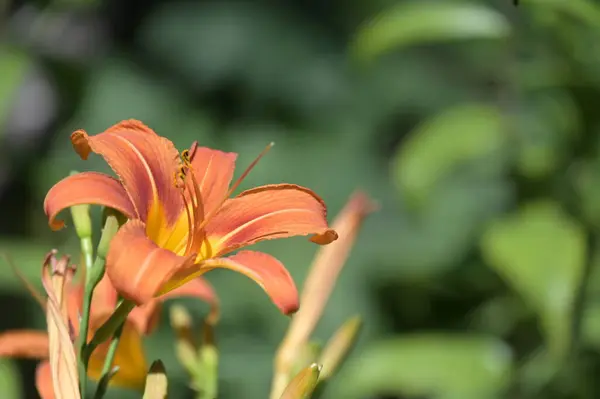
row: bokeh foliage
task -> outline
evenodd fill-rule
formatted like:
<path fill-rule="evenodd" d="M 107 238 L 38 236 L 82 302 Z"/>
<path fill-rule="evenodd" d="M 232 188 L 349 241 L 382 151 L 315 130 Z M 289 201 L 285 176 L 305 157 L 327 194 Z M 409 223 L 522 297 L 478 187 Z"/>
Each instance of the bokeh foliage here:
<path fill-rule="evenodd" d="M 413 398 L 597 398 L 600 394 L 600 275 L 598 249 L 600 218 L 600 118 L 596 109 L 600 101 L 600 6 L 592 0 L 522 0 L 517 8 L 511 0 L 311 1 L 165 1 L 130 2 L 91 0 L 9 1 L 0 28 L 4 40 L 0 45 L 0 186 L 1 246 L 31 279 L 37 281 L 42 255 L 53 246 L 77 254 L 74 231 L 50 233 L 40 205 L 47 189 L 71 170 L 108 170 L 99 158 L 82 163 L 71 149 L 67 136 L 78 127 L 96 133 L 124 118 L 139 118 L 182 148 L 195 139 L 202 144 L 240 153 L 240 165 L 248 164 L 269 141 L 277 145 L 244 182 L 244 187 L 287 181 L 309 186 L 323 196 L 334 215 L 357 186 L 378 200 L 382 208 L 367 221 L 316 334 L 326 339 L 350 316 L 359 312 L 365 320 L 362 337 L 347 366 L 325 390 L 323 397 L 372 397 L 380 393 Z M 269 388 L 273 354 L 288 322 L 253 283 L 229 272 L 208 274 L 223 301 L 223 317 L 217 329 L 220 359 L 221 398 L 264 398 Z M 0 299 L 5 310 L 1 328 L 43 327 L 43 316 L 6 267 L 0 273 Z M 161 358 L 167 366 L 173 397 L 189 397 L 185 376 L 173 353 L 172 334 L 166 324 L 146 342 L 149 358 Z M 315 248 L 309 243 L 296 239 L 260 244 L 286 264 L 301 286 Z M 3 392 L 20 390 L 12 365 L 3 361 L 0 372 Z M 27 391 L 31 396 L 32 364 L 20 362 Z M 199 319 L 208 308 L 184 301 Z"/>

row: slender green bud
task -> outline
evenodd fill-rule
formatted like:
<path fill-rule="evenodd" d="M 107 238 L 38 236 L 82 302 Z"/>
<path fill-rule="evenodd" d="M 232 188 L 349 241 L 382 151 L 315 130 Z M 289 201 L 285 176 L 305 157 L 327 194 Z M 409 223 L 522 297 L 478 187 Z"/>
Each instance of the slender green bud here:
<path fill-rule="evenodd" d="M 109 208 L 105 208 L 104 213 L 104 226 L 102 232 L 101 238 L 97 249 L 98 253 L 98 257 L 105 259 L 109 249 L 110 243 L 117 232 L 120 226 L 119 217 L 117 212 Z"/>
<path fill-rule="evenodd" d="M 310 398 L 318 384 L 320 372 L 321 372 L 322 366 L 315 363 L 299 372 L 287 386 L 279 399 L 306 399 Z"/>
<path fill-rule="evenodd" d="M 360 331 L 362 327 L 362 320 L 360 316 L 354 316 L 347 320 L 343 324 L 334 334 L 327 343 L 322 352 L 319 358 L 319 363 L 323 365 L 323 370 L 321 374 L 321 379 L 324 380 L 331 378 L 343 363 L 347 356 L 354 346 L 358 337 Z"/>

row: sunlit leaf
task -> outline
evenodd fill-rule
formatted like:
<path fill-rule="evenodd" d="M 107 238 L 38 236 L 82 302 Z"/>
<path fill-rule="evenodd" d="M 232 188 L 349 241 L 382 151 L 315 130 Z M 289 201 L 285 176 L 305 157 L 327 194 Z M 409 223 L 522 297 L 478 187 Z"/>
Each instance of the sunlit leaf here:
<path fill-rule="evenodd" d="M 436 1 L 432 2 L 413 1 L 399 3 L 390 9 L 386 9 L 380 14 L 366 23 L 359 32 L 354 44 L 356 53 L 360 56 L 370 58 L 390 50 L 412 45 L 427 43 L 469 39 L 496 39 L 506 37 L 509 33 L 510 27 L 502 14 L 482 4 L 459 2 Z"/>
<path fill-rule="evenodd" d="M 414 130 L 401 146 L 394 163 L 393 170 L 397 183 L 410 200 L 423 201 L 431 192 L 434 186 L 460 166 L 475 160 L 485 159 L 498 153 L 503 147 L 506 137 L 500 112 L 495 108 L 482 105 L 463 105 L 446 111 L 428 120 Z"/>
<path fill-rule="evenodd" d="M 381 393 L 411 396 L 423 396 L 435 399 L 477 399 L 488 398 L 502 391 L 510 376 L 512 356 L 509 347 L 497 339 L 478 336 L 456 336 L 440 334 L 423 334 L 396 338 L 379 342 L 367 348 L 358 356 L 352 359 L 341 372 L 338 378 L 333 380 L 337 393 L 331 397 L 360 398 Z"/>
<path fill-rule="evenodd" d="M 571 337 L 573 308 L 584 267 L 586 252 L 586 238 L 583 228 L 562 211 L 558 205 L 552 202 L 536 202 L 525 205 L 515 214 L 492 224 L 482 239 L 482 252 L 487 261 L 538 313 L 547 338 L 550 351 L 558 358 L 566 353 Z"/>

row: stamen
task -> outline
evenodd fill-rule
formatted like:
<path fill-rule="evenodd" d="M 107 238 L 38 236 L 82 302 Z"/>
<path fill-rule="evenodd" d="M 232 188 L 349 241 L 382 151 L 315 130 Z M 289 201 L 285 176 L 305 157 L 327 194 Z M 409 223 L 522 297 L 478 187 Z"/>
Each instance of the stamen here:
<path fill-rule="evenodd" d="M 274 142 L 271 142 L 256 158 L 246 169 L 238 179 L 234 183 L 227 192 L 218 204 L 206 217 L 201 224 L 199 228 L 200 229 L 204 228 L 217 213 L 225 202 L 233 193 L 256 165 L 268 152 L 275 144 Z"/>
<path fill-rule="evenodd" d="M 189 170 L 189 174 L 191 181 L 192 188 L 190 189 L 190 197 L 196 199 L 196 202 L 192 204 L 194 220 L 194 227 L 190 226 L 190 234 L 192 238 L 189 251 L 195 252 L 202 246 L 203 236 L 202 230 L 200 226 L 204 217 L 204 208 L 201 190 L 200 192 L 199 186 L 192 168 L 190 166 Z M 185 253 L 189 253 L 187 249 Z"/>
<path fill-rule="evenodd" d="M 186 149 L 181 152 L 181 158 L 185 165 L 189 164 L 191 162 L 189 152 L 190 151 Z"/>
<path fill-rule="evenodd" d="M 180 166 L 177 176 L 182 182 L 178 187 L 182 190 L 181 194 L 188 220 L 188 232 L 185 244 L 185 253 L 188 254 L 201 248 L 203 240 L 203 235 L 198 227 L 204 217 L 204 209 L 202 195 L 191 164 L 190 154 L 190 150 L 183 150 L 180 155 L 183 165 Z M 186 191 L 189 195 L 189 202 L 186 198 Z M 176 249 L 177 251 L 181 249 L 181 243 Z M 195 147 L 192 149 L 195 151 Z"/>
<path fill-rule="evenodd" d="M 187 200 L 185 198 L 185 191 L 182 190 L 181 194 L 184 205 L 186 211 L 186 215 L 187 217 L 189 230 L 186 239 L 186 243 L 185 252 L 183 253 L 187 254 L 189 249 L 191 245 L 191 241 L 190 237 L 192 234 L 192 225 L 193 217 L 191 213 L 190 212 Z"/>
<path fill-rule="evenodd" d="M 195 156 L 198 146 L 198 142 L 196 141 L 194 141 L 190 147 L 190 149 L 188 153 L 189 155 L 189 159 L 190 163 L 192 162 Z"/>

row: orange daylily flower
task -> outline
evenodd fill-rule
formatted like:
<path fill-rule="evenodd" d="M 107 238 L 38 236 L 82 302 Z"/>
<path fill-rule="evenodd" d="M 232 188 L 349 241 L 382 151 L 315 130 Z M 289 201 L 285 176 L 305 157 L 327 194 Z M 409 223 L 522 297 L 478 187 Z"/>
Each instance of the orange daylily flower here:
<path fill-rule="evenodd" d="M 113 364 L 120 368 L 111 380 L 111 385 L 127 388 L 142 389 L 144 385 L 148 368 L 142 345 L 142 335 L 150 334 L 157 325 L 161 304 L 157 299 L 141 307 L 137 307 L 128 315 L 115 356 Z M 43 331 L 29 330 L 13 330 L 0 334 L 0 357 L 8 357 L 38 359 L 43 360 L 36 368 L 36 386 L 42 399 L 54 399 L 53 377 L 49 361 L 50 345 L 48 333 Z M 88 339 L 92 337 L 95 332 L 109 317 L 117 304 L 118 296 L 109 279 L 105 276 L 95 289 L 91 304 L 90 325 Z M 209 302 L 212 307 L 211 318 L 218 318 L 218 301 L 212 288 L 204 279 L 195 279 L 192 283 L 171 292 L 160 300 L 177 297 L 194 297 Z M 66 290 L 65 312 L 74 341 L 79 332 L 79 321 L 83 296 L 83 284 L 70 283 Z M 109 342 L 105 342 L 94 351 L 87 366 L 90 379 L 99 380 L 108 350 Z"/>
<path fill-rule="evenodd" d="M 257 282 L 284 313 L 294 313 L 298 307 L 298 295 L 294 282 L 285 267 L 275 258 L 265 253 L 245 250 L 230 255 L 233 251 L 264 240 L 311 234 L 311 241 L 323 245 L 336 240 L 337 234 L 327 225 L 325 204 L 319 196 L 309 189 L 291 184 L 266 185 L 245 191 L 233 198 L 228 198 L 258 159 L 242 175 L 235 183 L 231 184 L 237 155 L 194 145 L 180 154 L 169 140 L 160 136 L 139 121 L 129 120 L 117 124 L 102 133 L 92 136 L 79 129 L 70 136 L 77 153 L 85 160 L 92 151 L 103 156 L 119 179 L 95 172 L 85 172 L 65 178 L 50 189 L 43 205 L 51 227 L 56 230 L 65 225 L 55 217 L 62 209 L 79 204 L 97 204 L 117 209 L 129 219 L 112 240 L 106 263 L 106 272 L 119 293 L 140 306 L 174 289 L 215 268 L 226 268 L 242 273 Z"/>

